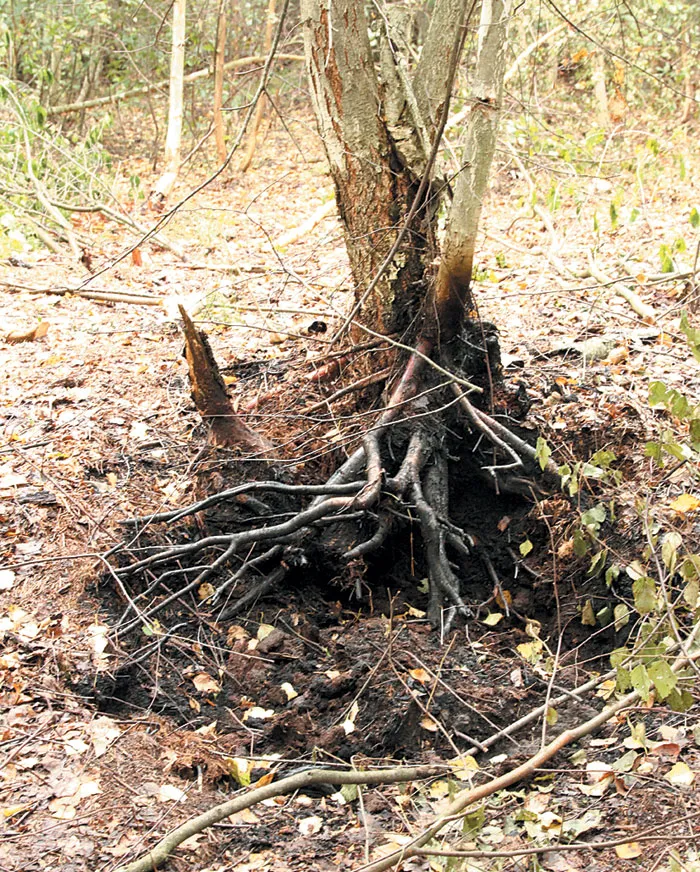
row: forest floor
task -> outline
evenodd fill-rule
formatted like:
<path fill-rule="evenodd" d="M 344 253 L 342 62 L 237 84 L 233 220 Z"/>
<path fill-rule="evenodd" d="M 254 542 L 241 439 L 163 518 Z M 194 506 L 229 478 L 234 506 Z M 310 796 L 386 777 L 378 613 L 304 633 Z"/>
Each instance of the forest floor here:
<path fill-rule="evenodd" d="M 318 212 L 334 196 L 317 138 L 306 120 L 290 122 L 299 148 L 273 123 L 245 176 L 233 167 L 179 210 L 163 232 L 187 251 L 188 263 L 149 243 L 95 278 L 67 255 L 36 249 L 0 264 L 3 336 L 49 325 L 41 339 L 0 343 L 0 639 L 0 808 L 0 870 L 112 870 L 139 855 L 167 831 L 272 771 L 351 760 L 362 766 L 406 760 L 445 764 L 446 777 L 426 783 L 272 799 L 227 820 L 178 848 L 167 867 L 179 870 L 355 869 L 403 843 L 434 817 L 460 782 L 487 780 L 536 752 L 543 740 L 592 716 L 614 690 L 608 683 L 580 701 L 565 694 L 610 666 L 606 655 L 631 631 L 610 623 L 610 608 L 631 598 L 625 567 L 646 559 L 648 519 L 681 535 L 688 550 L 699 549 L 697 469 L 674 458 L 661 470 L 643 455 L 645 443 L 682 425 L 649 404 L 649 385 L 656 380 L 700 403 L 700 370 L 681 331 L 681 310 L 700 318 L 700 291 L 692 279 L 651 281 L 663 268 L 691 267 L 700 237 L 688 217 L 700 198 L 695 129 L 652 133 L 632 120 L 607 140 L 579 135 L 574 147 L 553 130 L 537 144 L 505 126 L 517 151 L 534 146 L 529 177 L 507 151 L 500 153 L 485 211 L 475 293 L 480 315 L 498 324 L 506 384 L 525 391 L 531 406 L 526 426 L 545 437 L 558 464 L 586 461 L 602 449 L 614 452 L 615 481 L 581 481 L 589 506 L 599 499 L 616 518 L 599 533 L 622 579 L 613 593 L 573 546 L 580 516 L 563 498 L 497 500 L 485 492 L 462 495 L 463 521 L 511 559 L 497 566 L 514 612 L 495 600 L 444 638 L 425 622 L 426 592 L 406 552 L 385 566 L 383 583 L 359 600 L 311 570 L 307 585 L 288 584 L 231 622 L 200 614 L 195 593 L 158 617 L 167 638 L 127 669 L 104 640 L 126 606 L 101 556 L 128 535 L 123 520 L 191 503 L 205 433 L 190 397 L 177 305 L 182 303 L 206 332 L 238 406 L 273 389 L 274 402 L 258 404 L 249 420 L 279 446 L 274 462 L 306 480 L 323 480 L 357 431 L 355 396 L 307 423 L 302 412 L 345 384 L 343 371 L 328 385 L 311 384 L 303 375 L 329 354 L 328 340 L 353 298 L 339 224 L 333 212 Z M 700 776 L 699 703 L 683 714 L 653 705 L 627 711 L 594 736 L 556 757 L 552 768 L 488 801 L 474 834 L 451 830 L 447 839 L 512 855 L 488 860 L 488 869 L 699 869 L 700 802 L 691 782 Z M 74 227 L 87 241 L 92 271 L 110 263 L 128 245 L 123 229 L 95 215 L 74 215 Z M 555 713 L 493 743 L 490 737 L 563 692 Z M 123 161 L 121 197 L 131 196 L 127 180 L 138 174 L 143 191 L 154 177 L 144 158 Z M 106 302 L 59 291 L 81 285 L 93 292 L 145 295 L 143 302 Z M 474 606 L 490 598 L 492 586 L 476 573 L 465 595 Z M 653 312 L 642 318 L 616 290 L 633 289 Z M 621 842 L 615 847 L 566 851 L 571 839 Z M 201 167 L 182 177 L 173 202 L 206 176 Z M 620 283 L 572 277 L 589 269 L 592 250 L 599 271 Z M 445 869 L 445 858 L 413 859 L 406 869 Z M 293 242 L 283 238 L 315 214 L 320 219 Z M 150 641 L 124 641 L 124 657 Z M 517 851 L 547 845 L 536 860 Z M 137 200 L 133 210 L 144 223 L 152 219 Z M 577 173 L 562 152 L 576 147 Z M 532 212 L 532 184 L 538 192 L 539 215 Z M 478 858 L 464 869 L 485 869 Z"/>

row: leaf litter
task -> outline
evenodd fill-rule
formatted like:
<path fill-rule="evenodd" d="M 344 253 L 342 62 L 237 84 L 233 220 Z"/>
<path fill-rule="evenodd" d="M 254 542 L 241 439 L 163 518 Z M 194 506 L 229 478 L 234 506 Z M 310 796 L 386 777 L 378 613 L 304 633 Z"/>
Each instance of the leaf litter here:
<path fill-rule="evenodd" d="M 3 294 L 3 453 L 0 457 L 0 540 L 5 568 L 0 568 L 3 810 L 6 831 L 0 843 L 0 862 L 5 869 L 108 869 L 142 849 L 154 827 L 160 832 L 283 767 L 316 759 L 438 758 L 452 775 L 431 785 L 366 789 L 348 799 L 302 795 L 268 802 L 231 820 L 225 841 L 195 839 L 178 861 L 184 869 L 233 862 L 238 870 L 332 867 L 380 855 L 410 839 L 403 822 L 431 816 L 457 783 L 492 774 L 538 747 L 540 724 L 480 756 L 454 754 L 438 724 L 463 751 L 544 701 L 548 654 L 540 639 L 507 619 L 503 596 L 453 651 L 438 651 L 426 630 L 419 587 L 407 589 L 393 619 L 380 595 L 370 613 L 357 617 L 332 588 L 290 594 L 286 608 L 262 607 L 223 634 L 218 660 L 182 639 L 158 667 L 160 688 L 128 675 L 129 688 L 107 680 L 115 657 L 106 639 L 112 614 L 95 586 L 102 553 L 122 537 L 118 520 L 191 500 L 191 466 L 199 449 L 201 428 L 190 401 L 175 312 L 180 301 L 205 325 L 236 402 L 248 401 L 250 364 L 274 378 L 275 363 L 291 357 L 310 358 L 325 349 L 324 333 L 309 333 L 310 325 L 345 312 L 352 293 L 338 222 L 326 205 L 333 195 L 314 136 L 303 131 L 312 163 L 291 155 L 283 131 L 273 129 L 254 173 L 234 185 L 207 191 L 168 228 L 200 258 L 227 265 L 221 271 L 191 270 L 162 250 L 144 248 L 141 261 L 124 262 L 100 278 L 101 290 L 166 298 L 163 306 L 131 306 L 27 291 Z M 680 334 L 684 285 L 650 284 L 654 255 L 638 226 L 624 226 L 601 239 L 599 255 L 609 271 L 619 254 L 636 251 L 633 283 L 660 315 L 653 328 L 632 322 L 626 300 L 560 281 L 538 251 L 543 231 L 534 219 L 511 226 L 511 192 L 501 167 L 492 183 L 475 291 L 481 314 L 498 322 L 510 379 L 526 384 L 536 423 L 546 431 L 549 444 L 580 459 L 612 444 L 628 477 L 617 489 L 622 518 L 640 489 L 661 485 L 668 515 L 693 525 L 700 502 L 693 473 L 682 465 L 667 479 L 641 469 L 638 447 L 657 430 L 659 412 L 648 409 L 647 384 L 655 380 L 700 394 L 699 380 Z M 543 868 L 582 868 L 579 854 L 555 852 L 566 839 L 638 831 L 696 810 L 693 786 L 700 763 L 697 741 L 683 716 L 666 718 L 649 708 L 609 727 L 602 746 L 591 744 L 547 784 L 515 790 L 502 798 L 513 811 L 475 821 L 470 844 L 512 849 L 551 844 Z M 65 259 L 40 251 L 29 254 L 32 287 L 67 286 L 81 277 Z M 612 871 L 653 855 L 653 844 L 629 839 L 584 866 Z M 577 228 L 561 255 L 584 262 L 594 237 L 563 207 L 556 221 Z M 582 622 L 567 641 L 573 649 L 598 619 L 583 584 Z M 529 533 L 516 542 L 522 560 L 542 573 L 537 536 Z M 93 247 L 104 263 L 120 246 L 105 224 Z M 533 618 L 542 606 L 525 589 L 514 592 L 520 609 Z M 299 279 L 291 281 L 269 249 L 269 238 L 282 241 L 281 253 Z M 578 565 L 574 550 L 559 547 L 562 568 L 575 577 Z M 3 267 L 5 281 L 27 284 L 27 271 Z M 568 663 L 556 681 L 577 683 L 578 665 Z M 589 191 L 591 211 L 606 203 L 607 189 Z M 665 216 L 660 199 L 649 207 L 662 235 Z M 688 202 L 696 174 L 689 174 L 680 197 Z M 508 530 L 524 530 L 523 519 L 510 512 Z M 70 553 L 87 555 L 73 562 L 53 561 Z M 312 226 L 298 239 L 293 231 L 307 221 Z M 577 710 L 559 717 L 562 730 Z"/>

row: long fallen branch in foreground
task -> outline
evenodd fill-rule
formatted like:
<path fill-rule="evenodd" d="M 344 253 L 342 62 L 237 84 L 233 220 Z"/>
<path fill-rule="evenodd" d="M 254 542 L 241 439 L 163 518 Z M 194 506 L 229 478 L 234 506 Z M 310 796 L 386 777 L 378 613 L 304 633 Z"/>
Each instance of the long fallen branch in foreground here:
<path fill-rule="evenodd" d="M 343 785 L 404 783 L 434 777 L 444 773 L 444 767 L 436 766 L 400 767 L 370 771 L 312 769 L 251 790 L 235 798 L 216 806 L 186 822 L 165 836 L 153 849 L 136 860 L 118 868 L 115 872 L 149 872 L 162 864 L 179 845 L 187 839 L 232 815 L 265 800 L 320 784 Z"/>
<path fill-rule="evenodd" d="M 419 767 L 400 767 L 363 772 L 342 770 L 312 769 L 250 791 L 214 807 L 184 823 L 168 834 L 150 851 L 131 863 L 118 868 L 115 872 L 148 872 L 163 863 L 182 842 L 233 814 L 268 799 L 320 784 L 386 784 L 413 781 L 437 776 L 444 772 L 441 766 L 423 766 Z M 356 872 L 383 872 L 415 856 L 425 856 L 424 847 L 449 823 L 459 819 L 467 808 L 520 781 L 531 776 L 563 748 L 595 731 L 622 711 L 640 700 L 640 693 L 632 691 L 594 717 L 574 728 L 564 732 L 518 767 L 487 783 L 460 791 L 444 813 L 407 845 L 378 860 L 360 867 Z M 671 668 L 675 673 L 700 659 L 700 649 L 691 654 L 677 657 Z M 699 623 L 682 645 L 676 644 L 673 649 L 681 648 L 688 651 L 700 632 Z"/>

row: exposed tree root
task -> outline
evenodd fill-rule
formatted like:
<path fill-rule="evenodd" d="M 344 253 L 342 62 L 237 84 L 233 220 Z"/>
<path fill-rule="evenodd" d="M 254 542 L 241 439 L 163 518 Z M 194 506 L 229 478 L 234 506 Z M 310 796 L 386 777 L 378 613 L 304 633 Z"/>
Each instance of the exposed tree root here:
<path fill-rule="evenodd" d="M 288 571 L 303 568 L 319 549 L 332 561 L 361 599 L 365 561 L 380 551 L 398 527 L 415 522 L 421 532 L 423 561 L 430 585 L 428 616 L 433 625 L 448 630 L 456 615 L 470 616 L 470 606 L 460 585 L 460 568 L 477 559 L 496 593 L 501 589 L 494 566 L 469 532 L 450 520 L 449 491 L 450 460 L 468 444 L 480 469 L 497 493 L 513 490 L 528 496 L 543 492 L 537 478 L 546 483 L 559 479 L 552 463 L 547 464 L 542 475 L 534 449 L 502 423 L 473 404 L 464 388 L 465 378 L 444 379 L 445 367 L 431 368 L 432 341 L 419 341 L 379 418 L 361 439 L 361 444 L 323 485 L 295 485 L 273 480 L 251 482 L 216 493 L 184 508 L 128 521 L 140 529 L 159 523 L 173 523 L 224 503 L 234 503 L 238 509 L 227 531 L 176 544 L 148 548 L 146 555 L 113 569 L 124 594 L 126 579 L 137 576 L 148 579 L 147 594 L 164 588 L 168 594 L 141 607 L 128 593 L 128 607 L 114 631 L 116 639 L 153 620 L 156 615 L 180 597 L 197 589 L 206 610 L 214 609 L 218 620 L 230 618 L 277 589 Z M 253 571 L 260 577 L 239 600 L 229 599 L 238 581 Z M 192 579 L 174 591 L 164 585 L 179 574 Z M 222 577 L 233 559 L 245 558 L 233 574 Z M 181 570 L 196 557 L 195 578 Z M 311 497 L 301 509 L 295 499 Z M 472 438 L 464 439 L 465 425 Z"/>

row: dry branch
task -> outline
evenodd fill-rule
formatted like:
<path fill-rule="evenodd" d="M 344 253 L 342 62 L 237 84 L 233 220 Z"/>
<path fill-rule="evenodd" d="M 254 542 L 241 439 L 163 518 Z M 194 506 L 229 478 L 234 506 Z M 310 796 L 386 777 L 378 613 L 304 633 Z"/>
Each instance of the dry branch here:
<path fill-rule="evenodd" d="M 166 79 L 147 85 L 125 90 L 109 95 L 80 102 L 59 105 L 47 108 L 47 115 L 54 116 L 73 113 L 100 106 L 112 104 L 134 97 L 146 95 L 168 88 L 169 80 Z M 223 70 L 239 69 L 244 67 L 263 63 L 267 60 L 266 56 L 255 55 L 241 58 L 223 64 Z M 207 67 L 183 76 L 184 85 L 188 85 L 212 75 L 213 71 L 212 67 Z M 285 61 L 304 61 L 303 55 L 280 53 L 276 55 L 276 59 Z"/>
<path fill-rule="evenodd" d="M 403 783 L 437 776 L 443 772 L 443 768 L 436 766 L 409 767 L 398 767 L 390 769 L 363 772 L 357 771 L 313 769 L 249 791 L 240 796 L 212 808 L 175 829 L 161 840 L 151 851 L 134 861 L 118 868 L 115 872 L 150 872 L 165 861 L 175 848 L 187 839 L 232 815 L 267 799 L 297 791 L 312 785 L 327 784 L 337 785 L 352 784 L 376 784 Z"/>

